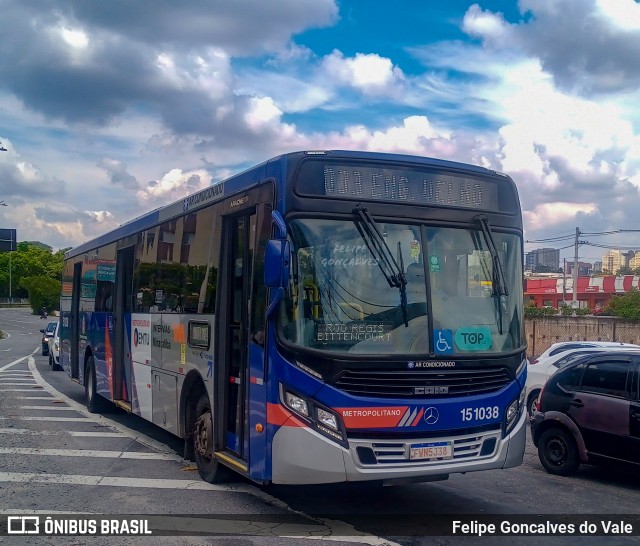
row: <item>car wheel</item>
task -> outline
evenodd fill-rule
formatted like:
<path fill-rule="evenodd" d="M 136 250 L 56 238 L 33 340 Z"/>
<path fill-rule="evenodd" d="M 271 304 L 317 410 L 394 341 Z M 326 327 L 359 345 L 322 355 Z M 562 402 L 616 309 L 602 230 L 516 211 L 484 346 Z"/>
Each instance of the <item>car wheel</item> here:
<path fill-rule="evenodd" d="M 91 355 L 87 362 L 85 380 L 85 397 L 87 409 L 92 413 L 101 413 L 106 411 L 109 407 L 108 401 L 103 397 L 97 394 L 96 385 L 95 365 L 93 357 Z"/>
<path fill-rule="evenodd" d="M 533 416 L 536 409 L 536 404 L 539 397 L 541 391 L 538 388 L 530 393 L 527 402 L 527 410 L 530 417 Z"/>
<path fill-rule="evenodd" d="M 571 434 L 564 429 L 557 427 L 553 427 L 543 432 L 538 443 L 538 452 L 541 463 L 547 472 L 555 475 L 568 476 L 574 473 L 578 468 L 580 464 L 579 456 L 577 446 L 575 440 Z"/>
<path fill-rule="evenodd" d="M 51 354 L 49 354 L 49 365 L 53 371 L 54 368 L 55 370 L 54 362 L 53 364 L 53 359 Z"/>
<path fill-rule="evenodd" d="M 211 407 L 207 393 L 202 393 L 198 401 L 196 408 L 196 418 L 193 435 L 193 447 L 196 465 L 200 476 L 203 480 L 209 483 L 219 483 L 226 480 L 229 475 L 227 470 L 216 458 L 211 455 L 213 451 L 213 417 Z"/>

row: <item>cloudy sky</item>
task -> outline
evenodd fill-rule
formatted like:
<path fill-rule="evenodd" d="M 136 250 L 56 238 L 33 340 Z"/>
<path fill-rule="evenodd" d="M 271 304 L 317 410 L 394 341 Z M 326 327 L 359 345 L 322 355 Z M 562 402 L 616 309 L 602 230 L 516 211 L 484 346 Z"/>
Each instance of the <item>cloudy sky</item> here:
<path fill-rule="evenodd" d="M 576 226 L 586 232 L 640 229 L 640 5 L 632 0 L 482 0 L 478 3 L 434 0 L 211 0 L 170 1 L 0 0 L 0 143 L 0 202 L 0 227 L 18 229 L 18 240 L 39 240 L 57 249 L 79 244 L 157 206 L 163 205 L 280 153 L 305 149 L 356 149 L 410 153 L 479 164 L 510 174 L 518 185 L 525 217 L 525 239 L 534 240 L 574 235 Z M 592 243 L 640 247 L 640 232 L 582 237 Z M 581 259 L 598 259 L 604 250 L 584 245 L 580 250 Z M 571 238 L 547 244 L 526 244 L 526 248 L 570 246 Z M 561 256 L 574 256 L 570 247 Z"/>

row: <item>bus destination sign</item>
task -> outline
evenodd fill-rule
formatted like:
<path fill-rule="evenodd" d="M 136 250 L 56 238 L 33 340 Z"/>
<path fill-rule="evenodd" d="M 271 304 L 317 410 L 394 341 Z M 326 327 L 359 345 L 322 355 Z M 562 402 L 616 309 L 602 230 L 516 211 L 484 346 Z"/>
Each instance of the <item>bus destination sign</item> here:
<path fill-rule="evenodd" d="M 409 166 L 387 163 L 367 164 L 363 162 L 313 160 L 304 161 L 297 176 L 296 189 L 298 194 L 348 200 L 367 201 L 381 201 L 410 204 L 512 212 L 518 210 L 518 201 L 515 188 L 508 177 L 500 177 L 491 171 L 477 172 L 443 168 L 431 165 Z"/>
<path fill-rule="evenodd" d="M 474 178 L 440 172 L 421 171 L 395 168 L 378 168 L 354 166 L 325 165 L 324 170 L 324 194 L 331 197 L 389 201 L 480 209 L 492 209 L 499 208 L 496 181 L 479 178 Z"/>

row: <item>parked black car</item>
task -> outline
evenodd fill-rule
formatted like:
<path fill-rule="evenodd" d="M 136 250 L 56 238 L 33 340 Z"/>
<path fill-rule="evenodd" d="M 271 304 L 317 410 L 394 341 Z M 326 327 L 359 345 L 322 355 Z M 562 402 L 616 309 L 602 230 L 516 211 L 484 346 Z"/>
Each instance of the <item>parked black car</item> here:
<path fill-rule="evenodd" d="M 574 362 L 558 370 L 546 383 L 540 395 L 537 409 L 532 418 L 532 434 L 542 465 L 549 473 L 564 476 L 574 473 L 581 463 L 622 462 L 640 464 L 640 352 L 632 350 L 612 350 L 583 356 Z"/>
<path fill-rule="evenodd" d="M 49 340 L 54 334 L 57 323 L 57 321 L 53 322 L 49 322 L 46 328 L 40 329 L 40 331 L 43 335 L 42 336 L 42 355 L 45 356 L 49 355 Z"/>

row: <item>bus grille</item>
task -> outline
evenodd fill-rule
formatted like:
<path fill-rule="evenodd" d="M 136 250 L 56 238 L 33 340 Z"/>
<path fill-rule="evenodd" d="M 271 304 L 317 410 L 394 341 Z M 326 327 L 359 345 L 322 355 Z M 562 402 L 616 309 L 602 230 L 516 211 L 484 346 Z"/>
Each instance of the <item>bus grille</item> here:
<path fill-rule="evenodd" d="M 340 375 L 334 383 L 335 387 L 356 396 L 387 398 L 443 398 L 478 395 L 490 393 L 500 390 L 510 382 L 511 378 L 507 368 L 492 368 L 438 371 L 430 370 L 349 370 Z"/>
<path fill-rule="evenodd" d="M 360 440 L 350 441 L 351 446 L 356 452 L 361 465 L 396 465 L 401 464 L 418 465 L 431 464 L 435 465 L 485 457 L 493 456 L 500 437 L 500 430 L 459 436 L 445 439 L 452 442 L 453 452 L 453 459 L 444 459 L 429 461 L 410 461 L 409 454 L 411 445 L 419 440 L 405 441 L 382 441 L 378 440 L 372 441 Z"/>

